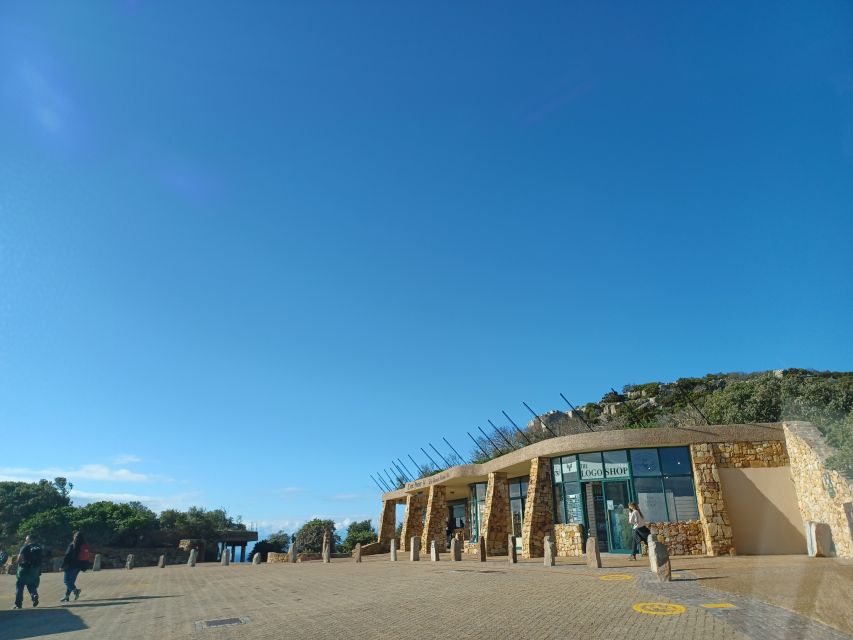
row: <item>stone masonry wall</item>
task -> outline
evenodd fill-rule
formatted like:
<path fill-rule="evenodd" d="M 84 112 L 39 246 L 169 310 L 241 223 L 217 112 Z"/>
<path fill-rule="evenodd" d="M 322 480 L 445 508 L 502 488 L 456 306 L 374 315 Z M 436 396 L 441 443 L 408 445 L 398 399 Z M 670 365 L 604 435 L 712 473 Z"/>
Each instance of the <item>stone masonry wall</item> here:
<path fill-rule="evenodd" d="M 836 451 L 828 446 L 818 430 L 811 423 L 792 422 L 783 424 L 788 449 L 791 459 L 791 471 L 797 495 L 798 506 L 804 521 L 822 522 L 829 525 L 837 557 L 853 558 L 853 484 L 839 472 L 826 468 L 826 459 Z"/>
<path fill-rule="evenodd" d="M 438 551 L 446 551 L 447 545 L 447 539 L 446 532 L 448 516 L 448 510 L 446 498 L 446 487 L 442 485 L 434 485 L 430 487 L 426 514 L 426 518 L 421 536 L 421 547 L 425 554 L 429 552 L 431 542 L 435 540 Z"/>
<path fill-rule="evenodd" d="M 658 534 L 658 539 L 666 545 L 671 556 L 691 555 L 704 555 L 706 551 L 706 542 L 702 522 L 698 520 L 692 521 L 670 522 L 657 522 L 649 523 L 648 527 L 654 532 Z"/>
<path fill-rule="evenodd" d="M 583 529 L 582 525 L 575 523 L 569 524 L 555 524 L 553 527 L 553 534 L 552 538 L 556 544 L 557 556 L 569 556 L 578 557 L 584 555 L 584 546 Z"/>
<path fill-rule="evenodd" d="M 550 458 L 545 457 L 531 459 L 528 489 L 522 532 L 522 558 L 544 557 L 544 548 L 543 541 L 545 536 L 553 534 L 554 516 Z"/>
<path fill-rule="evenodd" d="M 709 445 L 712 449 L 719 468 L 765 467 L 773 467 L 786 466 L 790 464 L 788 454 L 784 443 L 780 441 L 763 441 L 759 442 L 744 442 L 714 443 Z"/>
<path fill-rule="evenodd" d="M 396 500 L 383 501 L 378 534 L 379 549 L 378 553 L 382 553 L 390 551 L 390 546 L 391 540 L 395 537 L 396 515 Z"/>
<path fill-rule="evenodd" d="M 423 520 L 424 498 L 422 494 L 411 494 L 406 497 L 406 506 L 404 518 L 401 530 L 400 551 L 409 551 L 409 542 L 412 537 L 420 537 L 423 530 Z"/>
<path fill-rule="evenodd" d="M 507 544 L 510 531 L 509 497 L 508 493 L 507 474 L 500 472 L 489 473 L 484 509 L 482 533 L 486 541 L 487 555 L 504 555 L 508 553 Z"/>

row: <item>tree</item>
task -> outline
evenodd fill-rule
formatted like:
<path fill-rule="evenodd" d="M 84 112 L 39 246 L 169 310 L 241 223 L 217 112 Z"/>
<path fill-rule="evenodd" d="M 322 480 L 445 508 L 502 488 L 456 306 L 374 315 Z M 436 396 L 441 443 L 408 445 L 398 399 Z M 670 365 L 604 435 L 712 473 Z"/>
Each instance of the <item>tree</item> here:
<path fill-rule="evenodd" d="M 63 548 L 70 542 L 74 527 L 74 523 L 76 508 L 69 506 L 65 506 L 46 510 L 32 515 L 19 523 L 17 534 L 17 542 L 22 543 L 25 536 L 29 535 L 45 546 Z"/>
<path fill-rule="evenodd" d="M 305 523 L 293 536 L 293 543 L 299 552 L 313 552 L 317 553 L 322 551 L 322 544 L 324 532 L 329 530 L 330 536 L 330 551 L 334 552 L 337 545 L 340 544 L 340 538 L 335 532 L 335 526 L 332 520 L 313 519 Z"/>
<path fill-rule="evenodd" d="M 374 542 L 378 540 L 378 536 L 371 524 L 371 520 L 364 520 L 366 521 L 354 522 L 349 525 L 346 536 L 343 542 L 340 546 L 340 550 L 344 552 L 348 552 L 354 549 L 355 545 L 360 543 L 362 545 Z"/>
<path fill-rule="evenodd" d="M 713 424 L 738 424 L 772 422 L 778 421 L 781 417 L 782 405 L 781 382 L 770 374 L 749 380 L 739 381 L 728 384 L 721 390 L 709 395 L 705 401 L 704 412 Z"/>
<path fill-rule="evenodd" d="M 256 553 L 260 553 L 263 561 L 267 561 L 267 554 L 271 552 L 280 553 L 287 553 L 290 543 L 290 536 L 282 530 L 272 534 L 265 539 L 258 541 L 254 546 L 250 554 L 249 559 L 251 561 Z"/>
<path fill-rule="evenodd" d="M 156 514 L 139 502 L 119 503 L 100 501 L 81 507 L 75 517 L 75 526 L 82 530 L 91 544 L 109 546 L 136 546 L 144 537 L 157 529 L 158 525 Z"/>
<path fill-rule="evenodd" d="M 67 494 L 63 495 L 55 484 L 43 479 L 37 483 L 15 482 L 0 482 L 0 544 L 9 545 L 16 543 L 18 530 L 21 522 L 39 513 L 71 505 L 71 501 Z"/>
<path fill-rule="evenodd" d="M 227 530 L 246 530 L 245 525 L 229 516 L 224 509 L 217 509 L 208 511 L 199 507 L 191 507 L 185 512 L 172 509 L 163 511 L 160 515 L 160 529 L 165 533 L 176 539 L 187 539 L 198 538 L 210 541 L 215 541 L 221 532 Z"/>

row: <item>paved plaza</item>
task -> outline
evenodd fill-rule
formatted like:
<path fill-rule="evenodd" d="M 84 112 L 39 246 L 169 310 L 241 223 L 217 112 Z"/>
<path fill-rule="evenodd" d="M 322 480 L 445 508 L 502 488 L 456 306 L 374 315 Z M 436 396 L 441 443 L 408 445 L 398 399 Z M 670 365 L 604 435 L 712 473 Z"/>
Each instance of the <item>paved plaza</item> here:
<path fill-rule="evenodd" d="M 14 576 L 0 575 L 0 640 L 17 640 L 36 637 L 125 640 L 161 639 L 194 640 L 301 638 L 341 640 L 348 638 L 442 638 L 535 639 L 572 637 L 617 639 L 654 638 L 851 640 L 853 633 L 850 604 L 853 599 L 853 562 L 802 557 L 675 558 L 675 582 L 660 585 L 643 562 L 629 562 L 626 557 L 606 556 L 603 570 L 588 569 L 580 559 L 560 558 L 557 567 L 547 568 L 540 562 L 526 561 L 513 566 L 496 557 L 483 564 L 475 559 L 409 562 L 401 552 L 399 562 L 389 563 L 387 555 L 366 557 L 360 565 L 349 559 L 295 564 L 221 566 L 217 564 L 82 573 L 78 585 L 83 589 L 81 600 L 60 606 L 62 574 L 43 574 L 39 609 L 31 609 L 26 595 L 24 611 L 12 611 Z M 216 620 L 230 621 L 230 625 L 216 626 Z"/>

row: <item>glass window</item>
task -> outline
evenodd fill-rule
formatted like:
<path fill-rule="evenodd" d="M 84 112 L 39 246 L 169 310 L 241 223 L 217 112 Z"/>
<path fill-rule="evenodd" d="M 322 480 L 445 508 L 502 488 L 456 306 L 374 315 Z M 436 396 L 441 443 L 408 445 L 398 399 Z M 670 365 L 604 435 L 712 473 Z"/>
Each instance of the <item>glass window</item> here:
<path fill-rule="evenodd" d="M 564 483 L 565 498 L 566 506 L 565 511 L 565 515 L 568 523 L 583 523 L 583 511 L 581 495 L 580 483 L 576 482 Z"/>
<path fill-rule="evenodd" d="M 555 484 L 555 503 L 556 507 L 557 523 L 562 524 L 566 524 L 566 516 L 565 503 L 563 495 L 563 483 Z"/>
<path fill-rule="evenodd" d="M 657 449 L 634 449 L 630 452 L 632 469 L 634 476 L 660 476 L 661 474 L 658 457 Z"/>
<path fill-rule="evenodd" d="M 561 465 L 563 481 L 570 481 L 577 480 L 577 461 L 575 455 L 561 458 Z"/>
<path fill-rule="evenodd" d="M 529 476 L 512 479 L 509 482 L 509 494 L 510 498 L 522 498 L 526 500 L 528 489 Z"/>
<path fill-rule="evenodd" d="M 692 474 L 690 455 L 688 447 L 671 447 L 669 448 L 663 448 L 659 449 L 661 467 L 664 475 L 688 475 Z"/>
<path fill-rule="evenodd" d="M 470 511 L 471 515 L 470 532 L 470 542 L 477 542 L 479 538 L 479 530 L 482 522 L 482 518 L 485 505 L 486 483 L 478 483 L 470 485 Z"/>
<path fill-rule="evenodd" d="M 553 458 L 552 461 L 552 468 L 553 482 L 558 483 L 562 481 L 561 458 Z"/>
<path fill-rule="evenodd" d="M 620 451 L 606 451 L 602 453 L 604 464 L 605 474 L 607 478 L 628 478 L 630 474 L 628 464 L 627 453 L 624 449 Z"/>
<path fill-rule="evenodd" d="M 670 477 L 664 478 L 664 483 L 666 498 L 670 519 L 674 521 L 678 521 L 695 520 L 699 519 L 698 507 L 695 495 L 692 477 L 684 476 L 682 477 Z"/>
<path fill-rule="evenodd" d="M 600 479 L 604 478 L 604 470 L 602 462 L 601 453 L 584 453 L 579 455 L 580 462 L 581 480 L 586 481 Z M 564 473 L 564 481 L 565 479 L 565 471 Z"/>
<path fill-rule="evenodd" d="M 667 507 L 662 485 L 662 479 L 647 477 L 645 478 L 635 478 L 634 485 L 638 504 L 647 522 L 657 522 L 668 521 Z"/>

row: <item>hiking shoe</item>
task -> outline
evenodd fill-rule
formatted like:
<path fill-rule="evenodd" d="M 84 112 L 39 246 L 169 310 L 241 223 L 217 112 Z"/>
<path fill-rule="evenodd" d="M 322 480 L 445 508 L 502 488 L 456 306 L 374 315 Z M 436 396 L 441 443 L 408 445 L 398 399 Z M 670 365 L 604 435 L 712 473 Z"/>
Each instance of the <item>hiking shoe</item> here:
<path fill-rule="evenodd" d="M 39 600 L 38 596 L 34 596 L 32 599 L 32 605 L 34 608 L 39 606 Z"/>
<path fill-rule="evenodd" d="M 78 601 L 81 591 L 79 588 L 74 590 L 74 598 L 75 602 L 77 599 Z"/>
<path fill-rule="evenodd" d="M 70 597 L 66 596 L 59 600 L 60 603 L 69 602 L 69 598 Z"/>
<path fill-rule="evenodd" d="M 15 604 L 12 608 L 14 610 L 21 610 L 23 606 Z"/>

